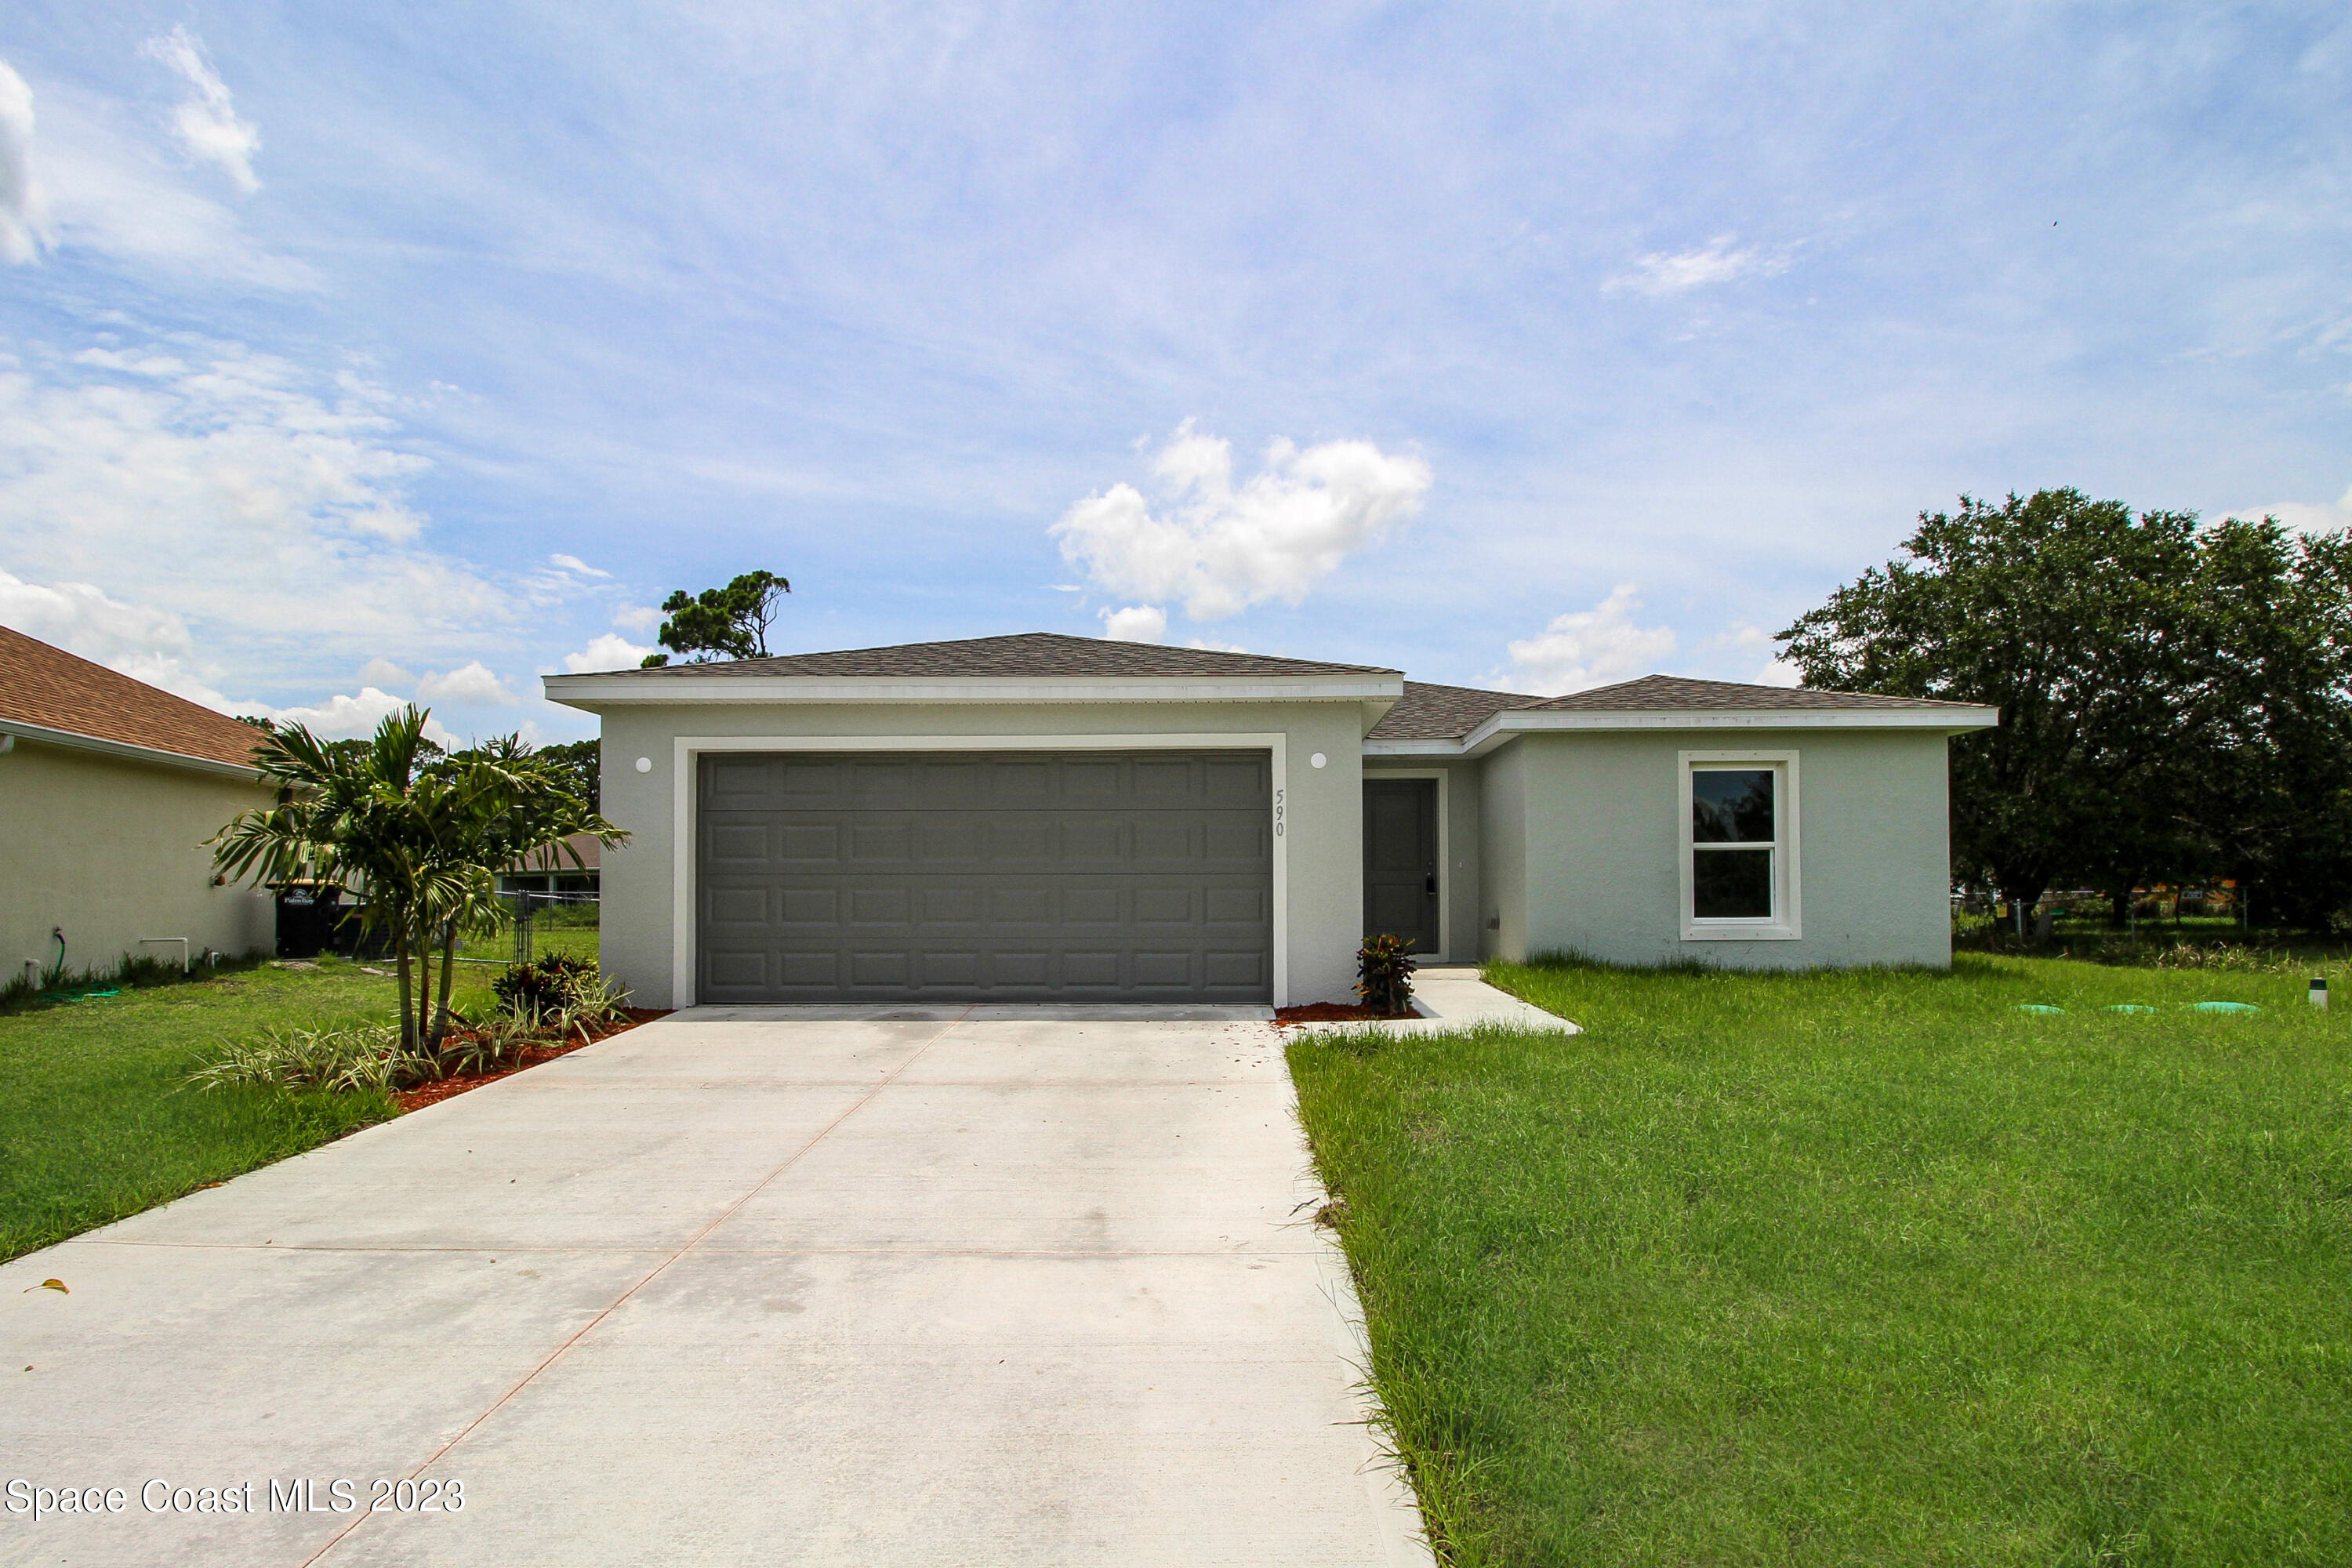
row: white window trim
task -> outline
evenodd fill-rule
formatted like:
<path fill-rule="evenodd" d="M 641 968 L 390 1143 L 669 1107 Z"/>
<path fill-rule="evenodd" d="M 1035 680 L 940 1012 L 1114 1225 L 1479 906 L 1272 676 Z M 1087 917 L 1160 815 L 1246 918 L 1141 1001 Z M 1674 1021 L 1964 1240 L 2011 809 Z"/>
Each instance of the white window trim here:
<path fill-rule="evenodd" d="M 1799 752 L 1795 749 L 1753 749 L 1749 750 L 1688 750 L 1677 752 L 1677 783 L 1681 936 L 1683 941 L 1791 941 L 1802 938 L 1800 828 Z M 1693 774 L 1696 768 L 1734 764 L 1770 765 L 1777 771 L 1774 916 L 1768 920 L 1697 919 L 1694 912 L 1695 847 L 1693 834 Z"/>
<path fill-rule="evenodd" d="M 1451 769 L 1364 769 L 1361 775 L 1364 783 L 1433 779 L 1437 781 L 1436 797 L 1439 917 L 1439 943 L 1435 953 L 1415 955 L 1418 963 L 1444 965 L 1454 962 L 1449 955 L 1452 923 L 1452 875 L 1449 795 Z"/>
<path fill-rule="evenodd" d="M 1272 879 L 1272 990 L 1275 1007 L 1290 1005 L 1287 968 L 1286 733 L 1234 733 L 1007 735 L 976 734 L 904 736 L 779 735 L 674 738 L 673 777 L 673 1008 L 695 1006 L 697 892 L 694 871 L 698 805 L 698 759 L 704 752 L 833 752 L 1081 751 L 1206 750 L 1264 751 L 1269 754 L 1274 821 Z"/>

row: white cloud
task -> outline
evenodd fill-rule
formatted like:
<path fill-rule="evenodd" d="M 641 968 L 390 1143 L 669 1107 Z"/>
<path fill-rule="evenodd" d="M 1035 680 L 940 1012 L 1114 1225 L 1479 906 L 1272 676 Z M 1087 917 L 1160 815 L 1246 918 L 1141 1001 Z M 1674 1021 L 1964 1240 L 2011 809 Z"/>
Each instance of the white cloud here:
<path fill-rule="evenodd" d="M 358 678 L 362 683 L 386 687 L 412 685 L 416 679 L 412 672 L 394 662 L 381 658 L 372 658 L 358 670 Z"/>
<path fill-rule="evenodd" d="M 306 263 L 269 252 L 242 231 L 236 213 L 226 204 L 188 187 L 185 170 L 172 168 L 152 133 L 114 99 L 58 84 L 45 84 L 41 101 L 39 172 L 52 221 L 51 243 L 60 250 L 88 249 L 171 275 L 173 280 L 213 288 L 258 287 L 284 291 L 318 288 L 319 277 Z"/>
<path fill-rule="evenodd" d="M 282 725 L 299 724 L 329 740 L 370 736 L 383 719 L 408 705 L 405 700 L 372 686 L 363 686 L 357 696 L 338 694 L 319 704 L 279 708 L 259 703 L 235 704 L 232 710 L 240 716 L 267 717 Z M 427 737 L 446 748 L 459 744 L 457 737 L 436 719 L 428 718 L 424 731 Z"/>
<path fill-rule="evenodd" d="M 416 694 L 420 701 L 506 705 L 517 700 L 498 676 L 479 660 L 472 660 L 448 672 L 429 671 L 417 682 Z"/>
<path fill-rule="evenodd" d="M 513 624 L 513 595 L 465 562 L 432 549 L 403 487 L 430 465 L 394 445 L 388 396 L 356 381 L 337 385 L 274 356 L 188 337 L 142 346 L 112 345 L 68 358 L 33 347 L 0 366 L 0 560 L 26 582 L 99 585 L 115 605 L 168 605 L 179 633 L 148 635 L 147 651 L 173 658 L 201 647 L 206 669 L 225 669 L 247 689 L 331 679 L 388 649 L 466 659 Z"/>
<path fill-rule="evenodd" d="M 2281 502 L 2258 508 L 2240 509 L 2225 515 L 2252 521 L 2269 515 L 2295 531 L 2305 533 L 2334 532 L 2352 526 L 2352 489 L 2348 489 L 2332 503 Z"/>
<path fill-rule="evenodd" d="M 613 611 L 612 623 L 620 629 L 642 632 L 655 632 L 665 618 L 663 612 L 654 606 L 622 606 Z"/>
<path fill-rule="evenodd" d="M 0 260 L 16 263 L 36 260 L 47 240 L 45 195 L 32 167 L 35 122 L 33 97 L 29 85 L 5 60 L 0 60 Z"/>
<path fill-rule="evenodd" d="M 236 115 L 230 91 L 205 56 L 201 42 L 182 25 L 175 25 L 170 33 L 149 39 L 141 49 L 182 77 L 195 92 L 175 109 L 172 125 L 182 145 L 194 158 L 219 165 L 240 189 L 249 194 L 259 187 L 251 165 L 260 143 L 257 127 Z"/>
<path fill-rule="evenodd" d="M 1674 654 L 1677 637 L 1669 626 L 1638 626 L 1633 617 L 1640 604 L 1635 584 L 1622 584 L 1593 609 L 1560 615 L 1539 636 L 1507 645 L 1514 669 L 1494 678 L 1502 689 L 1559 695 L 1611 684 L 1650 672 L 1655 664 Z"/>
<path fill-rule="evenodd" d="M 194 647 L 186 627 L 176 616 L 115 599 L 92 584 L 76 582 L 45 584 L 27 582 L 0 570 L 0 623 L 95 662 L 108 663 L 128 655 L 187 656 Z"/>
<path fill-rule="evenodd" d="M 1665 297 L 1750 276 L 1769 276 L 1786 270 L 1791 260 L 1787 251 L 1769 252 L 1757 248 L 1735 248 L 1735 235 L 1720 235 L 1705 246 L 1676 253 L 1647 253 L 1636 258 L 1630 270 L 1604 282 L 1603 292 L 1631 291 L 1652 297 Z"/>
<path fill-rule="evenodd" d="M 600 579 L 610 578 L 611 574 L 590 566 L 577 557 L 567 553 L 559 552 L 549 555 L 549 562 L 562 571 L 580 576 Z"/>
<path fill-rule="evenodd" d="M 1792 688 L 1801 685 L 1801 675 L 1798 666 L 1777 657 L 1777 639 L 1770 634 L 1750 624 L 1737 624 L 1730 631 L 1708 640 L 1707 647 L 1734 649 L 1749 658 L 1763 656 L 1764 663 L 1753 675 L 1747 678 L 1752 684 Z"/>
<path fill-rule="evenodd" d="M 1187 419 L 1151 461 L 1167 504 L 1158 516 L 1137 489 L 1121 482 L 1073 506 L 1050 530 L 1066 560 L 1082 568 L 1097 588 L 1112 595 L 1150 600 L 1181 599 L 1194 620 L 1221 618 L 1270 599 L 1297 605 L 1316 581 L 1334 570 L 1349 552 L 1378 542 L 1395 525 L 1417 512 L 1433 479 L 1429 465 L 1416 458 L 1388 455 L 1369 442 L 1342 439 L 1301 449 L 1285 438 L 1272 444 L 1260 473 L 1236 489 L 1229 442 L 1200 434 Z"/>
<path fill-rule="evenodd" d="M 565 655 L 563 660 L 566 669 L 573 674 L 601 672 L 638 668 L 646 656 L 657 650 L 654 647 L 634 645 L 616 634 L 604 633 L 593 639 L 584 650 Z"/>
<path fill-rule="evenodd" d="M 1161 643 L 1167 639 L 1167 612 L 1157 606 L 1143 605 L 1098 611 L 1105 625 L 1104 637 L 1110 640 L 1150 643 Z"/>

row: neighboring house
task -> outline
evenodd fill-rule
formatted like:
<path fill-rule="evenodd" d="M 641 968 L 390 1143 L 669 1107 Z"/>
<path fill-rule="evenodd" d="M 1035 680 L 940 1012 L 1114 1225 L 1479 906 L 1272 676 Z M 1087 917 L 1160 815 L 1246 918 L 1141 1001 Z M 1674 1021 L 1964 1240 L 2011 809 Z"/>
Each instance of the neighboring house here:
<path fill-rule="evenodd" d="M 209 950 L 236 956 L 272 949 L 274 910 L 268 893 L 217 881 L 205 841 L 240 812 L 272 800 L 248 760 L 258 733 L 249 726 L 6 628 L 0 626 L 0 942 L 1 983 L 23 979 L 28 962 L 46 973 L 58 963 L 60 934 L 68 973 L 110 973 L 125 954 L 177 962 L 184 951 L 198 963 Z"/>
<path fill-rule="evenodd" d="M 594 835 L 574 835 L 565 840 L 566 849 L 550 846 L 531 852 L 499 876 L 499 887 L 500 893 L 528 892 L 594 897 L 599 889 L 602 846 Z"/>
<path fill-rule="evenodd" d="M 1348 998 L 1359 941 L 1370 930 L 1410 934 L 1430 957 L 1458 963 L 1570 949 L 1611 961 L 1768 966 L 1949 963 L 1947 737 L 1997 722 L 1990 708 L 1654 677 L 1558 700 L 1415 683 L 1382 668 L 1039 634 L 545 679 L 550 699 L 601 716 L 604 813 L 635 836 L 604 868 L 603 955 L 643 1005 L 978 999 L 1301 1003 Z"/>

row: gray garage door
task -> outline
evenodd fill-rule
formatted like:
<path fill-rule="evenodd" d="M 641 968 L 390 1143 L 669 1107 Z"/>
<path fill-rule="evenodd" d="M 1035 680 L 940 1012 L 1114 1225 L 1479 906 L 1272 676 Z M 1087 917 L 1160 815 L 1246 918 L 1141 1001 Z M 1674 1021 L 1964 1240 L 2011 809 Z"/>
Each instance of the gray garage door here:
<path fill-rule="evenodd" d="M 705 754 L 701 761 L 698 857 L 698 998 L 709 1002 L 1131 1000 L 1261 1003 L 1271 999 L 1270 761 L 1262 752 Z"/>

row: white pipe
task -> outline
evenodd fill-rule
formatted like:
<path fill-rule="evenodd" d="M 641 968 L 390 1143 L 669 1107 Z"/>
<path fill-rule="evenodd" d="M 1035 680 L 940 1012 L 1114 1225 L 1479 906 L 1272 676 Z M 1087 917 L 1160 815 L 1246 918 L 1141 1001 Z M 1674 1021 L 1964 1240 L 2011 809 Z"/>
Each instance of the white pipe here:
<path fill-rule="evenodd" d="M 185 937 L 138 938 L 142 944 L 178 942 L 182 948 L 184 975 L 189 973 L 191 966 L 189 939 Z"/>
<path fill-rule="evenodd" d="M 0 733 L 0 754 L 5 754 L 14 750 L 16 737 L 12 733 Z"/>

